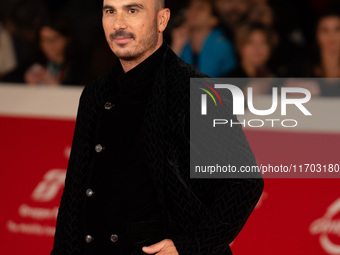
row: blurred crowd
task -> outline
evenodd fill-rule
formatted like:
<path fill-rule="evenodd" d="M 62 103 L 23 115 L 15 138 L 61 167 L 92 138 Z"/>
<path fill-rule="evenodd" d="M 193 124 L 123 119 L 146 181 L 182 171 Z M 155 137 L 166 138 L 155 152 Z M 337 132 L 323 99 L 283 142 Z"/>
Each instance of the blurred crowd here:
<path fill-rule="evenodd" d="M 172 13 L 172 17 L 164 38 L 180 58 L 211 77 L 254 78 L 273 78 L 277 77 L 288 78 L 298 77 L 305 78 L 340 78 L 340 0 L 301 0 L 297 1 L 275 0 L 190 0 L 186 1 L 167 1 Z M 52 0 L 2 0 L 0 7 L 0 82 L 12 82 L 33 85 L 83 85 L 108 71 L 115 65 L 117 60 L 107 45 L 101 25 L 101 9 L 102 1 Z M 326 79 L 331 82 L 316 83 L 308 82 L 304 85 L 311 91 L 313 96 L 340 96 L 340 86 L 335 79 Z M 270 93 L 271 86 L 262 86 L 255 93 Z"/>

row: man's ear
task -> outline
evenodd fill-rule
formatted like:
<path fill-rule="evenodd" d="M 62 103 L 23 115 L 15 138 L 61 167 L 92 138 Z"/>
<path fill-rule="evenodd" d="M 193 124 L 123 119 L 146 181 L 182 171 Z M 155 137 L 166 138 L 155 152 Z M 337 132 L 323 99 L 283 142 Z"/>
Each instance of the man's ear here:
<path fill-rule="evenodd" d="M 166 28 L 168 24 L 170 17 L 170 9 L 168 8 L 164 8 L 158 12 L 158 29 L 161 34 Z"/>

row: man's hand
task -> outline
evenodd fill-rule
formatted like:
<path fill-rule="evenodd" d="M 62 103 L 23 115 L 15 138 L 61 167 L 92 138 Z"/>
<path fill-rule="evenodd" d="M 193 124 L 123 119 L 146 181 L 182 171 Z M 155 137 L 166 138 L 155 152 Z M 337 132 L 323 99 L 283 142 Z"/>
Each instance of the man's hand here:
<path fill-rule="evenodd" d="M 142 247 L 143 252 L 148 254 L 167 255 L 179 255 L 175 246 L 172 240 L 170 239 L 165 239 L 163 240 L 150 246 L 146 246 Z"/>

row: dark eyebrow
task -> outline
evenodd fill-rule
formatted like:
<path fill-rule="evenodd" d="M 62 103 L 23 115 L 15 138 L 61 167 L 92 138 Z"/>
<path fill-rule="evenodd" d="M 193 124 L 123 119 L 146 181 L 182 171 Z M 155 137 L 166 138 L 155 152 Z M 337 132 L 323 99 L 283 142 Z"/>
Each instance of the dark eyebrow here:
<path fill-rule="evenodd" d="M 124 9 L 135 8 L 144 9 L 144 6 L 142 4 L 132 3 L 131 4 L 125 5 L 123 7 Z M 110 5 L 104 5 L 102 9 L 104 11 L 110 9 L 114 9 L 114 7 Z"/>
<path fill-rule="evenodd" d="M 126 9 L 131 8 L 135 8 L 144 9 L 144 6 L 142 4 L 132 3 L 133 4 L 124 5 L 125 10 Z"/>
<path fill-rule="evenodd" d="M 114 9 L 112 6 L 108 5 L 104 5 L 102 9 L 104 11 L 110 9 Z"/>

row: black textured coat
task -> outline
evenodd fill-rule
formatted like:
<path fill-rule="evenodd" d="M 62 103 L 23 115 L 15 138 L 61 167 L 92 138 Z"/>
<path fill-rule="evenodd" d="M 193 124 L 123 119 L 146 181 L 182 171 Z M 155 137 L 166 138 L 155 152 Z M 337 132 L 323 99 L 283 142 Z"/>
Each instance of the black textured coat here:
<path fill-rule="evenodd" d="M 177 57 L 175 53 L 167 46 L 161 67 L 156 75 L 156 80 L 147 106 L 144 127 L 145 148 L 153 179 L 162 208 L 162 213 L 165 219 L 173 241 L 180 255 L 213 255 L 232 254 L 229 245 L 241 230 L 250 214 L 254 208 L 263 190 L 263 179 L 190 179 L 189 166 L 190 150 L 189 133 L 190 77 L 207 77 L 196 71 Z M 71 153 L 66 176 L 65 185 L 58 213 L 54 245 L 51 255 L 81 255 L 85 244 L 83 230 L 82 213 L 88 180 L 87 167 L 91 151 L 95 146 L 93 133 L 97 114 L 99 110 L 105 103 L 105 95 L 112 85 L 112 71 L 93 83 L 85 86 L 80 99 Z M 255 165 L 256 161 L 241 128 L 236 128 L 236 131 L 229 135 L 232 160 L 241 161 L 246 165 Z"/>

